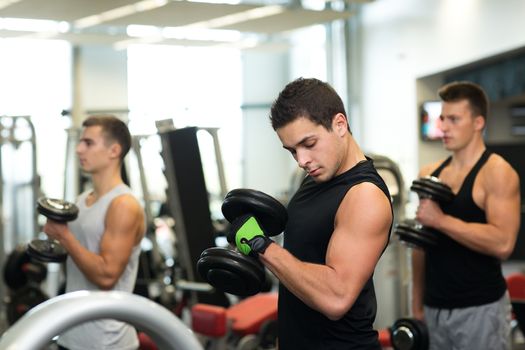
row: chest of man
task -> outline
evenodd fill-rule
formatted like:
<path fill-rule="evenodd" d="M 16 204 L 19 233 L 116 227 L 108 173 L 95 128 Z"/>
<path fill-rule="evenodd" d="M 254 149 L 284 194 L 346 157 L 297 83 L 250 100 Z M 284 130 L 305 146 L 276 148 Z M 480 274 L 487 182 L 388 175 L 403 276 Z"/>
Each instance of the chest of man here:
<path fill-rule="evenodd" d="M 453 168 L 448 164 L 443 170 L 439 176 L 439 179 L 444 183 L 451 187 L 453 193 L 458 194 L 464 185 L 467 177 L 471 171 L 473 167 L 458 170 Z M 474 203 L 480 208 L 485 210 L 485 205 L 487 192 L 486 187 L 486 173 L 483 166 L 475 176 L 471 193 Z"/>

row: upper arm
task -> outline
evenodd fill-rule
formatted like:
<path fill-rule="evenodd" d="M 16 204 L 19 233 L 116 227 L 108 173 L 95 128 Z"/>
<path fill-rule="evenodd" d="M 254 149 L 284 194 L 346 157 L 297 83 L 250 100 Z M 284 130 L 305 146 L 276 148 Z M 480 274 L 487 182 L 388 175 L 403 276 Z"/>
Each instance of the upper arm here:
<path fill-rule="evenodd" d="M 118 278 L 127 264 L 133 248 L 140 240 L 145 231 L 144 216 L 143 210 L 137 201 L 130 195 L 122 195 L 115 198 L 111 203 L 108 209 L 105 220 L 105 230 L 100 243 L 100 254 L 106 262 L 109 271 Z"/>
<path fill-rule="evenodd" d="M 379 258 L 386 246 L 392 220 L 392 214 L 389 200 L 379 188 L 371 183 L 366 182 L 355 186 L 346 194 L 337 212 L 335 222 L 335 228 L 327 250 L 326 264 L 335 270 L 344 283 L 352 303 L 358 295 L 366 282 L 372 274 Z"/>
<path fill-rule="evenodd" d="M 486 174 L 483 178 L 486 193 L 485 208 L 487 223 L 495 226 L 505 233 L 508 233 L 509 244 L 513 245 L 509 248 L 511 251 L 516 239 L 520 224 L 520 197 L 520 188 L 519 177 L 514 169 L 505 161 L 499 157 L 495 157 L 486 170 Z"/>

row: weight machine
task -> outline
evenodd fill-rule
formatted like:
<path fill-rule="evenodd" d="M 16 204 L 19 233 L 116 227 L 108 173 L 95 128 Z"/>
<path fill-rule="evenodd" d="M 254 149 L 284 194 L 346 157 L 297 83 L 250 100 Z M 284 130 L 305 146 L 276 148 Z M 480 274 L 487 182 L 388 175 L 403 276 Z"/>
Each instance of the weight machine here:
<path fill-rule="evenodd" d="M 15 249 L 18 244 L 29 241 L 38 231 L 37 213 L 34 205 L 40 190 L 39 178 L 37 172 L 36 138 L 35 129 L 30 116 L 12 116 L 2 115 L 0 119 L 0 266 L 4 266 L 8 253 Z M 3 302 L 7 293 L 4 283 L 0 283 L 0 297 L 2 301 L 0 305 L 0 318 L 5 316 L 5 306 Z"/>

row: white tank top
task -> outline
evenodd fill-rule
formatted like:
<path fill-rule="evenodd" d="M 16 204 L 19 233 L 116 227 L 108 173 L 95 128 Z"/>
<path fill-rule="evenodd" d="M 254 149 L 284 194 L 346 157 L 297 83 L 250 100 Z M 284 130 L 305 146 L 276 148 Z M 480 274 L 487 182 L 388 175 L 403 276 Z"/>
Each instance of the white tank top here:
<path fill-rule="evenodd" d="M 103 319 L 78 325 L 61 335 L 58 342 L 61 346 L 74 350 L 94 349 L 117 350 L 137 349 L 139 344 L 135 328 L 125 323 L 109 319 Z M 113 199 L 121 195 L 133 193 L 128 186 L 122 184 L 117 186 L 100 198 L 90 206 L 86 206 L 86 200 L 91 190 L 85 192 L 80 195 L 77 202 L 79 209 L 79 215 L 76 220 L 68 223 L 70 230 L 84 247 L 95 254 L 100 254 L 100 241 L 105 229 L 105 221 L 107 210 Z M 112 290 L 133 292 L 137 276 L 139 256 L 141 249 L 138 243 L 133 249 L 128 263 L 122 275 Z M 79 269 L 69 256 L 66 263 L 66 293 L 81 290 L 100 290 L 97 286 L 89 281 Z"/>

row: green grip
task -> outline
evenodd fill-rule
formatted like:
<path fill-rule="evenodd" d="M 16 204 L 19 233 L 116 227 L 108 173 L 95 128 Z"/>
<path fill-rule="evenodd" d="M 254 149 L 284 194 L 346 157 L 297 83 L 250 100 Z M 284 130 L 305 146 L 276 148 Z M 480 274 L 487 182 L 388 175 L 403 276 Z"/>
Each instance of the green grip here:
<path fill-rule="evenodd" d="M 245 255 L 249 255 L 251 251 L 251 247 L 247 244 L 243 242 L 244 240 L 249 241 L 257 236 L 264 236 L 264 232 L 260 227 L 257 221 L 254 217 L 251 217 L 240 227 L 235 236 L 235 242 L 238 249 L 241 253 Z"/>

